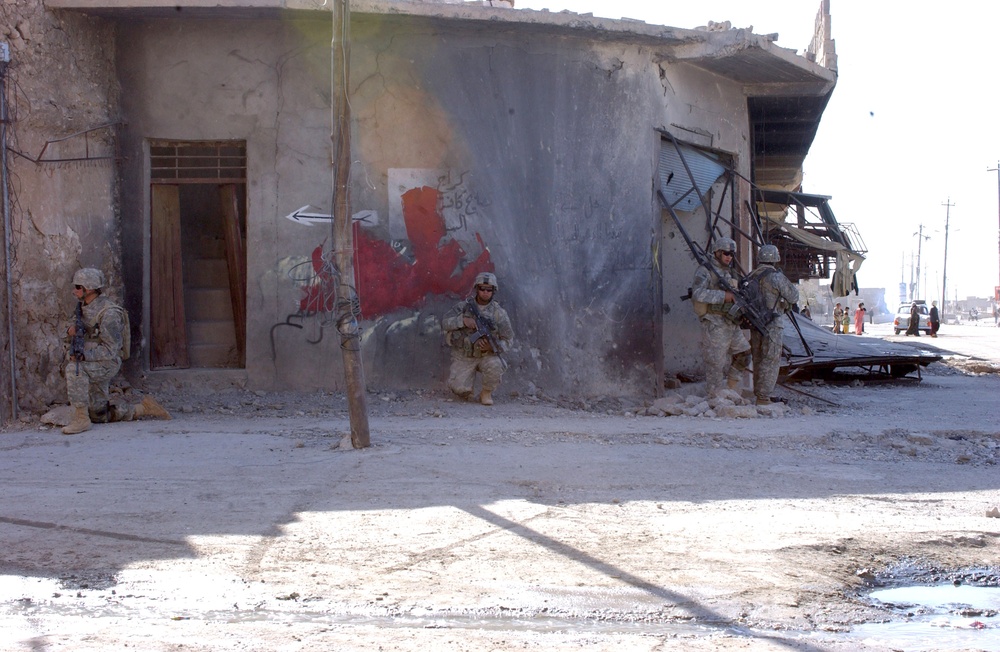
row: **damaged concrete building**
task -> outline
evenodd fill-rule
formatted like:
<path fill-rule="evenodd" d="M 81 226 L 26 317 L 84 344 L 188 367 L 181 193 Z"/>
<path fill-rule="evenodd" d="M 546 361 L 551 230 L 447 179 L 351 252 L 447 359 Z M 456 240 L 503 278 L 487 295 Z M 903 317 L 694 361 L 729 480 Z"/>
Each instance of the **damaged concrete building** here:
<path fill-rule="evenodd" d="M 693 29 L 472 3 L 355 0 L 350 3 L 351 210 L 354 222 L 354 261 L 366 380 L 370 390 L 440 389 L 449 365 L 439 320 L 480 271 L 494 271 L 517 334 L 502 392 L 581 397 L 654 397 L 667 374 L 699 375 L 698 325 L 684 295 L 696 265 L 655 191 L 694 159 L 693 193 L 672 195 L 687 231 L 704 243 L 713 228 L 737 236 L 745 266 L 752 266 L 752 234 L 761 222 L 757 189 L 785 193 L 801 190 L 802 165 L 837 79 L 828 0 L 819 2 L 814 39 L 803 54 L 776 45 L 776 37 L 725 26 Z M 2 409 L 36 411 L 63 401 L 61 324 L 72 308 L 71 275 L 80 266 L 99 266 L 131 315 L 133 352 L 124 375 L 133 379 L 191 369 L 226 370 L 250 389 L 344 389 L 344 372 L 334 318 L 331 156 L 331 10 L 324 0 L 23 0 L 3 5 L 10 62 L 4 64 L 9 200 L 3 383 L 13 401 Z"/>

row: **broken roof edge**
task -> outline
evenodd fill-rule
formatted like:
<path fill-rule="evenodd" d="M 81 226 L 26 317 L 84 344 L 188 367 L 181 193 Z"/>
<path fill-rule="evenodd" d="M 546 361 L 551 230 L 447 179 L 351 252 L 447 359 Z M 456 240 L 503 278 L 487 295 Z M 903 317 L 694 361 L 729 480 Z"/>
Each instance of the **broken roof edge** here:
<path fill-rule="evenodd" d="M 729 77 L 712 62 L 738 58 L 748 52 L 765 56 L 800 81 L 811 81 L 810 95 L 834 81 L 837 74 L 793 50 L 776 45 L 772 35 L 758 35 L 747 29 L 733 29 L 714 31 L 657 25 L 630 18 L 613 19 L 569 12 L 485 6 L 478 2 L 449 3 L 432 0 L 350 0 L 351 14 L 395 15 L 448 20 L 496 23 L 553 28 L 603 40 L 630 41 L 653 47 L 682 48 L 679 53 L 665 52 L 661 60 L 686 62 Z M 159 17 L 186 15 L 192 17 L 213 17 L 228 16 L 251 17 L 299 13 L 332 13 L 333 0 L 43 0 L 46 9 L 74 11 L 105 16 L 136 16 Z M 746 83 L 759 83 L 754 79 L 743 79 L 738 75 L 732 79 Z"/>
<path fill-rule="evenodd" d="M 801 94 L 822 95 L 831 92 L 835 85 L 838 77 L 836 70 L 830 70 L 794 50 L 776 45 L 770 36 L 756 34 L 746 29 L 732 29 L 713 33 L 713 39 L 687 40 L 664 56 L 664 60 L 670 62 L 684 62 L 726 76 L 724 72 L 730 68 L 725 62 L 745 59 L 752 64 L 762 68 L 761 56 L 769 58 L 766 66 L 780 76 L 774 78 L 757 80 L 752 78 L 747 81 L 751 95 L 797 95 Z"/>
<path fill-rule="evenodd" d="M 585 29 L 618 34 L 650 37 L 662 41 L 712 40 L 720 33 L 700 30 L 650 24 L 637 19 L 628 18 L 612 19 L 565 11 L 555 12 L 540 10 L 485 6 L 478 2 L 453 3 L 436 0 L 350 0 L 351 14 L 402 15 L 420 17 L 544 25 Z M 334 0 L 44 0 L 46 8 L 110 15 L 117 14 L 149 14 L 164 10 L 174 13 L 190 11 L 191 15 L 216 15 L 243 10 L 249 13 L 274 12 L 302 12 L 331 13 Z"/>

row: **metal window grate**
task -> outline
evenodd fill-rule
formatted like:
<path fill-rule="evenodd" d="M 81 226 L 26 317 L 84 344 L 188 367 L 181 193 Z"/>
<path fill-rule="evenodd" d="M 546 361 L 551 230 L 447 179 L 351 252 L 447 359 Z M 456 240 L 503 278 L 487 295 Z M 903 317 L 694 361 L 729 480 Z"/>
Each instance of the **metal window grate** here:
<path fill-rule="evenodd" d="M 242 142 L 214 142 L 152 143 L 150 150 L 151 178 L 152 182 L 191 183 L 215 182 L 220 183 L 246 183 L 246 145 Z"/>

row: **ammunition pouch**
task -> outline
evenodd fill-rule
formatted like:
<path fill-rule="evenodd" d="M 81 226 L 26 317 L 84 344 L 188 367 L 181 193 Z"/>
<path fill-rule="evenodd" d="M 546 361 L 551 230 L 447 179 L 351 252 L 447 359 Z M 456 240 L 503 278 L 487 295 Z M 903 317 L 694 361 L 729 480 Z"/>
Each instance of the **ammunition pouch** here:
<path fill-rule="evenodd" d="M 738 305 L 731 302 L 717 304 L 703 304 L 707 306 L 706 313 L 716 314 L 724 317 L 734 324 L 740 325 L 743 319 L 742 311 Z"/>
<path fill-rule="evenodd" d="M 474 331 L 470 333 L 467 328 L 445 332 L 445 342 L 454 350 L 459 351 L 466 357 L 478 358 L 486 354 L 481 348 L 474 344 L 483 337 Z"/>
<path fill-rule="evenodd" d="M 465 338 L 463 330 L 454 330 L 452 331 L 446 331 L 444 336 L 446 345 L 452 348 L 463 348 Z"/>

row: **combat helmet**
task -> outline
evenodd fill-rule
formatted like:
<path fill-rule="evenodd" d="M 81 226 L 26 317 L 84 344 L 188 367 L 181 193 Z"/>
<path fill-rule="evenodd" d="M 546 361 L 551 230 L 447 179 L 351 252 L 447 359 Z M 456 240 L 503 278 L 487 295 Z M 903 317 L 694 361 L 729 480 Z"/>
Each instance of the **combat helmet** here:
<path fill-rule="evenodd" d="M 90 290 L 99 290 L 103 288 L 105 284 L 105 278 L 103 274 L 100 270 L 93 268 L 81 268 L 73 275 L 73 285 L 78 285 Z"/>
<path fill-rule="evenodd" d="M 776 246 L 768 244 L 761 247 L 758 251 L 758 261 L 762 263 L 775 263 L 780 262 L 780 253 Z"/>
<path fill-rule="evenodd" d="M 714 244 L 713 253 L 720 251 L 732 253 L 735 253 L 736 249 L 736 242 L 732 239 L 727 237 L 717 238 Z"/>
<path fill-rule="evenodd" d="M 481 272 L 475 277 L 474 288 L 477 288 L 481 285 L 487 285 L 492 286 L 494 292 L 498 292 L 498 288 L 496 276 L 492 273 L 486 272 Z"/>

